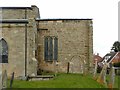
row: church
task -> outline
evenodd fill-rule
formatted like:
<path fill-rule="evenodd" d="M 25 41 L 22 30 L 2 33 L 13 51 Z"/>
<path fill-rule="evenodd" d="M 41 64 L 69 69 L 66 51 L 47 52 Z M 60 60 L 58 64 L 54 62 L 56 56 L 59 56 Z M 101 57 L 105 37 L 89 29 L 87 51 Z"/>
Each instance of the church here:
<path fill-rule="evenodd" d="M 93 59 L 93 26 L 92 19 L 44 19 L 40 18 L 40 14 L 39 9 L 37 6 L 33 5 L 30 7 L 1 7 L 0 10 L 1 19 L 0 20 L 0 63 L 2 66 L 2 71 L 6 70 L 7 72 L 8 77 L 10 77 L 13 71 L 15 74 L 15 78 L 30 76 L 35 76 L 44 71 L 46 72 L 67 73 L 83 73 L 88 72 L 91 67 L 92 67 Z"/>

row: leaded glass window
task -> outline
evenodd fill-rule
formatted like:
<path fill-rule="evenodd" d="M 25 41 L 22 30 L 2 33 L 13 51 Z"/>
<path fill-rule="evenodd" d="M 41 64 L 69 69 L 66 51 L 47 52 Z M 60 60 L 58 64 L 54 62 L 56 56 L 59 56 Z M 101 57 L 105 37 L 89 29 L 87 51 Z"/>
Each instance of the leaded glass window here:
<path fill-rule="evenodd" d="M 55 37 L 47 36 L 49 37 L 45 37 L 44 42 L 44 59 L 48 61 L 57 60 L 58 56 L 58 39 L 59 38 Z"/>
<path fill-rule="evenodd" d="M 7 42 L 3 39 L 1 39 L 0 42 L 0 63 L 8 63 L 8 49 Z"/>

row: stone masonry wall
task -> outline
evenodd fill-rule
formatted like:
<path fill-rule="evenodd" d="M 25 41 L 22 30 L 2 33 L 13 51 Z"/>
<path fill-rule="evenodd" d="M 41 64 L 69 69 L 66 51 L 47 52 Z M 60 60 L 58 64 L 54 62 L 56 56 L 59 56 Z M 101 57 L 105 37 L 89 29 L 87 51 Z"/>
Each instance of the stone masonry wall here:
<path fill-rule="evenodd" d="M 36 23 L 34 19 L 30 19 L 29 22 L 27 30 L 27 55 L 28 59 L 27 64 L 27 75 L 31 76 L 32 75 L 37 75 L 37 59 L 35 57 L 35 52 L 37 48 L 36 47 L 36 43 L 37 29 Z"/>
<path fill-rule="evenodd" d="M 11 20 L 20 19 L 18 20 L 24 19 L 28 19 L 28 23 L 26 27 L 25 25 L 26 24 L 12 23 L 13 24 L 9 23 L 1 24 L 2 26 L 0 28 L 2 28 L 2 36 L 6 41 L 8 45 L 9 50 L 8 55 L 8 63 L 6 64 L 2 64 L 3 66 L 3 70 L 5 70 L 6 68 L 9 77 L 10 77 L 12 72 L 15 72 L 15 77 L 25 76 L 25 44 L 27 43 L 27 62 L 26 64 L 27 68 L 26 73 L 27 71 L 27 75 L 31 76 L 32 75 L 36 75 L 37 73 L 37 61 L 35 57 L 35 53 L 36 47 L 35 41 L 37 34 L 37 30 L 35 18 L 39 18 L 39 9 L 35 6 L 31 6 L 33 7 L 25 8 L 21 7 L 3 8 L 2 11 L 2 15 L 3 15 L 2 19 L 5 20 Z M 27 41 L 26 43 L 25 40 L 26 36 L 27 37 Z M 25 35 L 27 29 L 27 36 L 26 34 Z M 24 28 L 28 28 L 26 29 Z"/>
<path fill-rule="evenodd" d="M 33 25 L 29 24 L 27 26 L 27 35 L 25 34 L 26 28 L 25 29 L 25 24 L 2 24 L 2 36 L 6 41 L 8 45 L 8 63 L 3 63 L 3 67 L 2 67 L 4 71 L 6 69 L 9 77 L 10 75 L 11 77 L 11 73 L 14 72 L 15 72 L 15 77 L 25 76 L 25 47 L 26 49 L 25 44 L 26 44 L 25 41 L 26 35 L 27 37 L 27 65 L 26 63 L 27 69 L 27 75 L 29 75 L 29 76 L 33 74 L 36 75 L 37 73 L 37 60 L 35 58 L 35 34 L 36 30 Z"/>
<path fill-rule="evenodd" d="M 39 12 L 39 8 L 36 6 L 34 5 L 30 7 L 25 7 L 27 8 L 23 7 L 25 8 L 21 7 L 20 9 L 20 7 L 6 8 L 2 8 L 2 19 L 23 19 L 36 18 L 40 18 Z"/>
<path fill-rule="evenodd" d="M 39 25 L 40 29 L 45 29 L 43 30 L 38 31 L 38 40 L 39 54 L 38 56 L 39 68 L 43 70 L 55 72 L 55 71 L 60 72 L 67 72 L 68 62 L 70 63 L 69 72 L 74 73 L 83 73 L 83 72 L 86 68 L 88 69 L 89 62 L 91 61 L 92 57 L 91 58 L 92 53 L 92 30 L 89 25 L 90 25 L 92 21 L 90 20 L 41 20 L 40 22 L 39 20 Z M 47 36 L 54 36 L 58 37 L 58 61 L 56 63 L 57 65 L 54 64 L 54 62 L 45 61 L 44 58 L 44 37 Z M 49 30 L 44 30 L 47 29 Z M 90 31 L 91 33 L 89 33 Z"/>
<path fill-rule="evenodd" d="M 6 68 L 8 76 L 11 76 L 12 72 L 15 72 L 15 76 L 24 76 L 25 68 L 24 70 L 25 66 L 25 60 L 24 62 L 25 58 L 25 49 L 24 51 L 25 47 L 25 33 L 24 35 L 25 31 L 25 27 L 22 25 L 14 25 L 6 24 L 2 25 L 2 36 L 6 41 L 8 45 L 8 63 L 3 63 L 3 67 L 2 67 L 4 71 Z"/>
<path fill-rule="evenodd" d="M 39 9 L 35 6 L 31 6 L 33 7 L 21 7 L 3 8 L 2 11 L 2 16 L 3 21 L 5 19 L 9 20 L 16 19 L 22 20 L 23 19 L 28 19 L 28 23 L 26 27 L 25 24 L 13 23 L 5 23 L 0 25 L 2 29 L 2 36 L 6 41 L 8 45 L 8 63 L 2 65 L 3 70 L 7 69 L 8 76 L 10 77 L 12 72 L 15 72 L 15 77 L 25 76 L 25 57 L 27 57 L 27 64 L 26 62 L 27 68 L 27 75 L 31 76 L 32 75 L 36 75 L 37 73 L 37 63 L 38 65 L 38 69 L 40 69 L 44 71 L 61 72 L 67 72 L 68 68 L 68 63 L 70 64 L 69 68 L 69 72 L 72 73 L 83 73 L 91 67 L 92 58 L 93 50 L 93 43 L 92 20 L 90 19 L 72 19 L 74 20 L 62 19 L 57 20 L 43 19 L 35 20 L 36 18 L 40 18 L 39 11 Z M 58 38 L 58 58 L 57 62 L 51 61 L 45 61 L 44 58 L 44 40 L 45 36 L 54 36 Z M 27 44 L 27 56 L 25 56 L 25 47 L 26 49 L 25 44 Z M 27 42 L 25 42 L 25 39 L 27 35 Z M 27 29 L 27 34 L 26 32 Z"/>

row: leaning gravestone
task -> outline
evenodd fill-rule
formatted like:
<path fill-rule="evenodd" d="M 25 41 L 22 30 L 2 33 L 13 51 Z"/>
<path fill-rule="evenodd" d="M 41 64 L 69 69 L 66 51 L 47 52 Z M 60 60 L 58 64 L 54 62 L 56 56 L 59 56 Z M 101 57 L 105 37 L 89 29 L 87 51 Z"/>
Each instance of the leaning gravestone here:
<path fill-rule="evenodd" d="M 3 73 L 2 80 L 2 88 L 7 88 L 7 73 L 6 69 Z"/>
<path fill-rule="evenodd" d="M 10 88 L 12 88 L 13 81 L 14 79 L 14 73 L 13 71 L 12 76 L 10 82 Z"/>
<path fill-rule="evenodd" d="M 109 89 L 110 88 L 114 88 L 115 76 L 115 71 L 114 67 L 112 67 L 110 73 L 110 78 L 108 84 Z"/>
<path fill-rule="evenodd" d="M 2 89 L 2 85 L 1 74 L 0 77 L 0 90 Z"/>
<path fill-rule="evenodd" d="M 0 54 L 0 90 L 2 89 L 2 64 L 1 61 L 2 63 L 2 58 Z M 2 19 L 2 8 L 0 8 L 0 19 Z M 1 27 L 0 29 L 0 40 L 2 36 L 2 29 Z M 0 27 L 3 25 L 1 24 L 0 24 Z M 0 51 L 1 53 L 1 48 Z"/>
<path fill-rule="evenodd" d="M 95 67 L 93 77 L 96 81 L 97 76 L 96 78 L 97 71 L 97 67 L 98 65 L 97 64 L 97 60 L 95 63 Z"/>
<path fill-rule="evenodd" d="M 97 82 L 102 83 L 100 84 L 105 84 L 107 87 L 106 76 L 107 64 L 108 63 L 105 63 L 99 76 L 97 80 Z"/>
<path fill-rule="evenodd" d="M 0 90 L 2 89 L 2 64 L 0 62 Z"/>
<path fill-rule="evenodd" d="M 69 73 L 69 69 L 70 63 L 69 61 L 67 64 L 67 75 Z"/>

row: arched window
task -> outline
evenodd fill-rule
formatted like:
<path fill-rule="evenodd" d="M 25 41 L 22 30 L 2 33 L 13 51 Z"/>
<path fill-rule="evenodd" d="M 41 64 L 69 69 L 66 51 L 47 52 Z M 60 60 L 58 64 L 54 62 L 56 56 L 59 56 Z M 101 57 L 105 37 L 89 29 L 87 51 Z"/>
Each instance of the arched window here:
<path fill-rule="evenodd" d="M 8 49 L 7 42 L 2 38 L 0 41 L 0 63 L 8 63 Z"/>

